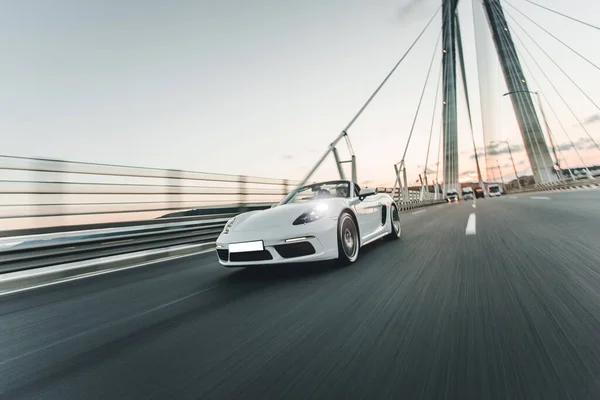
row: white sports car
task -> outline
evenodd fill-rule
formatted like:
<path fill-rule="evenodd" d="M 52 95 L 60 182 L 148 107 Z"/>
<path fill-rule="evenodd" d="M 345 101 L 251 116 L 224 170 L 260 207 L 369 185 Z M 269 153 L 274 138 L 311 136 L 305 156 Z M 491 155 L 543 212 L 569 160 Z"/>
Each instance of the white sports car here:
<path fill-rule="evenodd" d="M 369 243 L 387 236 L 393 239 L 400 238 L 401 228 L 398 210 L 392 198 L 387 194 L 376 194 L 373 189 L 362 189 L 352 181 L 338 180 L 312 184 L 296 189 L 286 196 L 281 202 L 269 209 L 244 213 L 229 220 L 217 240 L 216 249 L 220 264 L 230 267 L 303 262 L 338 259 L 345 265 L 357 260 L 360 248 Z"/>

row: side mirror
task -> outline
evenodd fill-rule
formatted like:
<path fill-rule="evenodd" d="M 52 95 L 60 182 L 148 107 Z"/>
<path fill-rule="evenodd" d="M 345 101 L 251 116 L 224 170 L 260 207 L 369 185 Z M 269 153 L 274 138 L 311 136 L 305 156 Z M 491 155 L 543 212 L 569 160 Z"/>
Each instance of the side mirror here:
<path fill-rule="evenodd" d="M 359 193 L 359 200 L 363 201 L 366 197 L 371 196 L 376 194 L 374 190 L 370 188 L 364 188 L 366 189 L 361 189 Z"/>

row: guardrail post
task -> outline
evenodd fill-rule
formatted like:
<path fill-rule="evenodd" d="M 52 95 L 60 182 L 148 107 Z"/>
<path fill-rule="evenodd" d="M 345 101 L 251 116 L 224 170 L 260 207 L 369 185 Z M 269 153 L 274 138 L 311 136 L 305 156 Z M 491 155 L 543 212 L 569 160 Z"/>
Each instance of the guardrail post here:
<path fill-rule="evenodd" d="M 247 203 L 247 177 L 245 176 L 239 176 L 238 180 L 239 190 L 238 188 L 239 200 L 239 211 L 240 213 L 245 212 Z"/>
<path fill-rule="evenodd" d="M 168 197 L 167 200 L 169 204 L 169 208 L 177 208 L 177 203 L 180 199 L 181 193 L 181 179 L 179 179 L 181 176 L 181 171 L 177 170 L 169 169 L 167 172 L 167 179 L 168 183 L 167 193 Z"/>
<path fill-rule="evenodd" d="M 289 183 L 287 179 L 284 179 L 283 184 L 283 197 L 285 197 L 289 192 Z"/>

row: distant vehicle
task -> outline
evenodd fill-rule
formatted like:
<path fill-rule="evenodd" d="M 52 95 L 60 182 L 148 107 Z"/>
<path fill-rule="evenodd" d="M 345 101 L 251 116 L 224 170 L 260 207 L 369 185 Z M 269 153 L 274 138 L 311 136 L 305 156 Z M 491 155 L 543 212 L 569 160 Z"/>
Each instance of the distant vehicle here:
<path fill-rule="evenodd" d="M 475 190 L 475 198 L 485 198 L 485 194 L 483 188 L 479 187 L 476 187 Z"/>
<path fill-rule="evenodd" d="M 446 202 L 450 203 L 455 202 L 459 202 L 459 197 L 458 193 L 455 189 L 451 189 L 447 191 L 446 200 Z"/>
<path fill-rule="evenodd" d="M 497 184 L 493 184 L 488 186 L 488 192 L 490 197 L 497 197 L 501 196 L 502 192 L 502 191 L 499 185 Z"/>
<path fill-rule="evenodd" d="M 374 190 L 368 188 L 362 189 L 353 181 L 339 180 L 312 184 L 298 188 L 290 193 L 279 203 L 270 209 L 243 213 L 229 220 L 216 242 L 216 251 L 220 264 L 229 267 L 242 267 L 256 265 L 294 263 L 338 259 L 341 264 L 349 264 L 355 262 L 358 258 L 361 247 L 382 238 L 398 239 L 402 233 L 398 209 L 390 194 L 376 194 Z"/>
<path fill-rule="evenodd" d="M 473 189 L 470 187 L 464 187 L 463 186 L 462 191 L 463 200 L 474 200 L 474 196 Z"/>

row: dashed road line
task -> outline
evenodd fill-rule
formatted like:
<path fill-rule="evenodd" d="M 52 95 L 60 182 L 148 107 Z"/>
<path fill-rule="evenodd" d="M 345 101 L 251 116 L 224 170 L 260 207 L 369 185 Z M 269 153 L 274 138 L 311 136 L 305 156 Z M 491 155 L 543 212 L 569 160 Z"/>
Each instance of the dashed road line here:
<path fill-rule="evenodd" d="M 416 215 L 424 212 L 427 210 L 418 210 L 420 211 L 416 211 L 412 213 L 412 215 Z"/>
<path fill-rule="evenodd" d="M 476 235 L 476 217 L 475 213 L 471 213 L 469 216 L 465 232 L 466 235 Z"/>
<path fill-rule="evenodd" d="M 540 197 L 534 196 L 529 198 L 532 198 L 530 199 L 537 200 L 550 200 L 550 198 L 548 197 Z"/>

